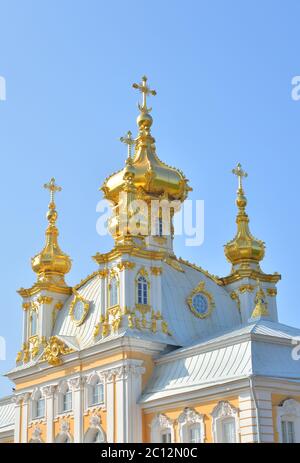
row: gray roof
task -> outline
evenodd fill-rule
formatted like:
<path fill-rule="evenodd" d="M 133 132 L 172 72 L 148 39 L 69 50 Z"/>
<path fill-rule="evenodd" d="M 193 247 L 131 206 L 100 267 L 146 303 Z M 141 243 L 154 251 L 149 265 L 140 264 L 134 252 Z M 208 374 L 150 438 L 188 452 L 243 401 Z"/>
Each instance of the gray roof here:
<path fill-rule="evenodd" d="M 141 402 L 145 403 L 171 395 L 182 394 L 206 387 L 255 375 L 289 379 L 300 380 L 300 362 L 292 359 L 292 339 L 300 334 L 300 330 L 277 323 L 264 320 L 260 320 L 229 332 L 224 332 L 213 338 L 209 338 L 198 344 L 177 350 L 158 359 L 152 376 L 141 398 Z"/>
<path fill-rule="evenodd" d="M 9 428 L 12 428 L 14 425 L 14 405 L 11 401 L 12 397 L 6 397 L 1 399 L 0 400 L 0 433 Z"/>

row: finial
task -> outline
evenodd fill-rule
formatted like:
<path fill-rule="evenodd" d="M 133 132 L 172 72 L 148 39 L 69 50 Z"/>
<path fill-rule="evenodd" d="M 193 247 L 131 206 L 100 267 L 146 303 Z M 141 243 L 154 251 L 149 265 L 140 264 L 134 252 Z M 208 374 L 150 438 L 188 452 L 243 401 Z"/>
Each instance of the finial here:
<path fill-rule="evenodd" d="M 50 182 L 45 184 L 44 183 L 44 188 L 50 191 L 50 202 L 48 207 L 49 209 L 47 214 L 47 218 L 49 222 L 49 223 L 53 224 L 56 222 L 57 218 L 57 213 L 55 209 L 55 205 L 54 196 L 56 192 L 60 192 L 63 188 L 55 184 L 55 178 L 51 178 Z"/>
<path fill-rule="evenodd" d="M 232 173 L 238 177 L 238 188 L 239 190 L 243 190 L 242 181 L 243 178 L 247 178 L 248 176 L 247 172 L 245 172 L 242 168 L 241 164 L 239 163 L 238 162 L 236 169 L 235 167 L 232 171 Z"/>
<path fill-rule="evenodd" d="M 128 151 L 128 160 L 132 159 L 131 158 L 132 150 L 132 146 L 134 146 L 136 142 L 132 137 L 132 135 L 131 131 L 128 131 L 125 137 L 120 137 L 120 141 L 125 144 L 127 145 Z"/>
<path fill-rule="evenodd" d="M 142 113 L 150 113 L 152 109 L 153 108 L 147 108 L 147 96 L 150 95 L 154 96 L 158 93 L 154 90 L 150 89 L 150 88 L 147 84 L 147 78 L 148 77 L 144 76 L 142 78 L 142 82 L 138 84 L 136 83 L 132 84 L 133 88 L 138 89 L 142 94 L 143 95 L 142 100 L 142 104 L 143 105 L 139 104 L 138 105 L 139 108 Z"/>
<path fill-rule="evenodd" d="M 62 191 L 62 187 L 59 186 L 55 184 L 55 178 L 51 178 L 50 182 L 45 184 L 44 183 L 44 188 L 50 191 L 50 204 L 53 203 L 54 203 L 54 196 L 56 192 L 58 192 Z"/>
<path fill-rule="evenodd" d="M 44 184 L 44 188 L 50 191 L 50 202 L 48 208 L 47 217 L 49 224 L 46 230 L 46 243 L 42 251 L 32 259 L 32 268 L 38 275 L 38 281 L 44 284 L 48 283 L 62 286 L 66 286 L 64 279 L 64 275 L 70 271 L 71 267 L 71 259 L 64 253 L 63 253 L 58 244 L 58 238 L 59 232 L 56 226 L 57 214 L 54 198 L 55 193 L 62 190 L 61 186 L 56 185 L 54 177 L 53 179 L 52 177 L 49 183 Z"/>

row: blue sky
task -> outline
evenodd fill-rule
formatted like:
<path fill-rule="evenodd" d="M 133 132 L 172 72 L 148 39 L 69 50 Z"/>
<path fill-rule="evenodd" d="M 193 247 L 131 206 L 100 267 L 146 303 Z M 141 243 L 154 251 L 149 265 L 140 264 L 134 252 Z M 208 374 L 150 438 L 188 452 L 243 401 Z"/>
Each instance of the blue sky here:
<path fill-rule="evenodd" d="M 8 99 L 0 102 L 1 210 L 1 316 L 0 333 L 7 341 L 7 361 L 0 362 L 0 371 L 5 372 L 14 365 L 16 352 L 21 346 L 21 300 L 15 289 L 31 286 L 35 280 L 29 259 L 43 247 L 48 196 L 41 186 L 54 175 L 64 189 L 57 199 L 61 247 L 73 258 L 73 267 L 67 281 L 72 285 L 96 269 L 91 255 L 109 250 L 112 244 L 110 237 L 100 237 L 96 232 L 96 205 L 101 196 L 98 189 L 105 177 L 123 165 L 126 150 L 117 139 L 128 130 L 136 133 L 137 94 L 130 86 L 145 73 L 158 94 L 151 102 L 154 118 L 153 131 L 160 159 L 183 169 L 194 189 L 191 198 L 205 200 L 205 242 L 200 248 L 185 247 L 183 238 L 177 238 L 176 253 L 223 277 L 230 270 L 223 253 L 223 244 L 233 237 L 235 230 L 235 201 L 236 181 L 230 172 L 237 162 L 241 162 L 250 175 L 245 183 L 252 233 L 266 242 L 267 250 L 262 267 L 267 272 L 279 271 L 284 278 L 279 284 L 278 304 L 280 320 L 287 324 L 300 325 L 300 318 L 297 301 L 299 250 L 299 203 L 300 103 L 291 99 L 291 79 L 300 73 L 299 42 L 299 23 L 300 5 L 298 1 L 260 0 L 243 1 L 233 0 L 140 1 L 64 0 L 0 0 L 0 75 L 6 78 Z M 10 393 L 10 383 L 5 379 L 0 379 L 0 395 Z"/>

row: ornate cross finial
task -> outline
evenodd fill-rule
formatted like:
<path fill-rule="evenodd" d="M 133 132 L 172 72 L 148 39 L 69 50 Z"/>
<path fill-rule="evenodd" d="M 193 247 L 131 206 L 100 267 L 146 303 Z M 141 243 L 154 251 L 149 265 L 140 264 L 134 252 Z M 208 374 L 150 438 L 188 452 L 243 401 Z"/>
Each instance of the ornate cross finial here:
<path fill-rule="evenodd" d="M 142 105 L 139 104 L 138 106 L 141 112 L 145 112 L 148 113 L 153 109 L 151 108 L 147 108 L 147 96 L 150 95 L 154 96 L 158 93 L 154 90 L 150 89 L 151 88 L 147 86 L 147 78 L 148 77 L 144 76 L 142 78 L 142 82 L 139 84 L 136 83 L 132 84 L 133 88 L 137 89 L 142 93 L 143 97 L 142 101 Z"/>
<path fill-rule="evenodd" d="M 63 188 L 55 184 L 55 178 L 51 178 L 50 182 L 45 184 L 44 183 L 44 188 L 50 191 L 50 203 L 54 203 L 54 197 L 55 193 L 61 191 L 62 189 Z"/>
<path fill-rule="evenodd" d="M 248 177 L 248 175 L 242 168 L 242 167 L 240 163 L 238 163 L 236 168 L 232 170 L 232 173 L 238 177 L 238 187 L 241 191 L 243 189 L 242 184 L 242 178 L 244 178 Z"/>
<path fill-rule="evenodd" d="M 135 145 L 136 141 L 132 138 L 132 134 L 131 131 L 128 131 L 125 137 L 120 137 L 120 141 L 125 144 L 127 145 L 128 149 L 128 159 L 131 159 L 132 147 L 133 146 Z"/>

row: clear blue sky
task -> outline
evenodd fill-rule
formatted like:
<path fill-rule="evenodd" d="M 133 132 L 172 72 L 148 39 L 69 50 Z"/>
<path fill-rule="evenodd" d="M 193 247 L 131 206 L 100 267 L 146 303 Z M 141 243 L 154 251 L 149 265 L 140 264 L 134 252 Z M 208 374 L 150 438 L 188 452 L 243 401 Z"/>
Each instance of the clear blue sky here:
<path fill-rule="evenodd" d="M 279 283 L 278 306 L 282 323 L 300 325 L 298 302 L 299 228 L 299 206 L 300 102 L 291 100 L 291 78 L 300 74 L 299 33 L 300 1 L 260 0 L 237 1 L 229 0 L 144 1 L 64 0 L 0 0 L 0 73 L 7 81 L 7 100 L 0 103 L 1 207 L 1 315 L 0 334 L 7 340 L 7 361 L 0 363 L 2 373 L 14 365 L 16 352 L 21 346 L 21 300 L 16 291 L 19 287 L 30 287 L 35 280 L 29 260 L 43 246 L 48 196 L 41 186 L 54 175 L 64 189 L 57 199 L 61 247 L 73 258 L 73 267 L 67 281 L 72 285 L 97 268 L 91 257 L 97 251 L 103 252 L 111 248 L 111 239 L 96 234 L 96 203 L 102 197 L 98 189 L 105 177 L 123 165 L 125 150 L 117 138 L 129 129 L 135 132 L 137 94 L 130 86 L 145 73 L 158 94 L 152 101 L 154 122 L 153 129 L 159 155 L 163 160 L 184 170 L 194 189 L 191 198 L 205 200 L 205 243 L 199 248 L 185 248 L 183 239 L 179 238 L 176 245 L 177 254 L 196 262 L 213 273 L 223 276 L 230 271 L 223 253 L 223 244 L 233 237 L 235 230 L 235 201 L 236 182 L 230 171 L 239 160 L 250 174 L 246 184 L 252 233 L 266 242 L 267 251 L 263 266 L 265 272 L 282 272 L 283 280 Z M 0 396 L 10 392 L 9 381 L 0 379 Z"/>

